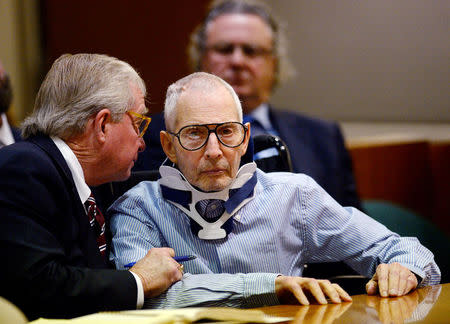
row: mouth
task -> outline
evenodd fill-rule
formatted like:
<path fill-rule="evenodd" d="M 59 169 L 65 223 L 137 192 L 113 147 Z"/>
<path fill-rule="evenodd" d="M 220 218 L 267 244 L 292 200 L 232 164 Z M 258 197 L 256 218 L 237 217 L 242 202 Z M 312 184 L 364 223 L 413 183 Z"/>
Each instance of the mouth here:
<path fill-rule="evenodd" d="M 215 176 L 224 174 L 227 171 L 224 169 L 210 169 L 212 170 L 208 170 L 202 171 L 202 173 L 208 176 Z"/>
<path fill-rule="evenodd" d="M 234 83 L 238 84 L 249 81 L 249 74 L 244 71 L 232 71 L 226 75 L 225 80 L 230 83 Z"/>

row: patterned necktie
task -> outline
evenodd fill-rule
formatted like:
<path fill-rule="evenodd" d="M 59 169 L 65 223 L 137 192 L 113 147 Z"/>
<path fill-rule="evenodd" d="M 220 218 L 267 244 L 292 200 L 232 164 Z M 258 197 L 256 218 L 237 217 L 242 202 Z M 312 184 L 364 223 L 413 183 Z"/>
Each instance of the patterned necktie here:
<path fill-rule="evenodd" d="M 85 203 L 87 211 L 87 215 L 88 215 L 91 228 L 93 229 L 97 239 L 97 244 L 101 253 L 104 258 L 105 256 L 106 247 L 105 230 L 105 221 L 103 216 L 101 212 L 97 206 L 94 198 L 92 193 Z"/>
<path fill-rule="evenodd" d="M 225 211 L 224 202 L 223 200 L 217 199 L 206 199 L 208 200 L 203 200 L 199 201 L 196 205 L 196 209 L 203 218 L 209 222 L 214 222 L 220 218 L 224 212 Z"/>

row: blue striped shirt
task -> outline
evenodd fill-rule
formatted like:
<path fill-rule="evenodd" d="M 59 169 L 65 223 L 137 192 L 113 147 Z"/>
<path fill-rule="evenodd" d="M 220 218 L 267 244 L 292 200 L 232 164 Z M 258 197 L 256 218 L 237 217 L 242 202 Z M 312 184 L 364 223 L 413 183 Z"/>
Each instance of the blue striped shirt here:
<path fill-rule="evenodd" d="M 421 286 L 440 283 L 440 272 L 430 251 L 420 244 L 416 238 L 399 236 L 357 209 L 341 206 L 332 198 L 311 178 L 303 174 L 281 173 L 267 173 L 257 170 L 258 183 L 255 188 L 255 198 L 242 207 L 233 218 L 233 231 L 225 239 L 211 240 L 201 240 L 191 232 L 189 217 L 172 204 L 163 199 L 157 182 L 142 182 L 116 201 L 108 212 L 112 215 L 111 228 L 113 236 L 111 258 L 119 269 L 123 269 L 125 264 L 143 258 L 151 247 L 172 247 L 177 255 L 196 255 L 197 259 L 184 263 L 185 274 L 182 280 L 176 283 L 163 295 L 146 301 L 146 307 L 224 306 L 251 307 L 277 304 L 274 281 L 277 275 L 301 276 L 305 263 L 344 261 L 359 273 L 368 277 L 372 276 L 380 263 L 398 262 L 423 278 Z"/>

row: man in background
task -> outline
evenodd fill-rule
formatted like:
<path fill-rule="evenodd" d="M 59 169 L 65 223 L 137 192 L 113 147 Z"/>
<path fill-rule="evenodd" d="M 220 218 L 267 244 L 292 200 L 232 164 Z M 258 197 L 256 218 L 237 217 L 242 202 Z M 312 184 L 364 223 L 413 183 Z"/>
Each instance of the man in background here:
<path fill-rule="evenodd" d="M 11 126 L 8 121 L 7 114 L 13 98 L 13 93 L 9 76 L 6 72 L 0 60 L 0 148 L 13 143 L 17 141 L 21 140 L 20 131 L 16 128 Z"/>
<path fill-rule="evenodd" d="M 256 1 L 227 0 L 213 2 L 204 20 L 196 29 L 192 35 L 189 47 L 189 58 L 193 71 L 205 71 L 219 76 L 231 85 L 241 100 L 244 113 L 244 121 L 250 121 L 252 125 L 252 134 L 270 133 L 278 136 L 286 143 L 290 153 L 294 172 L 307 174 L 320 184 L 327 192 L 343 206 L 351 206 L 361 209 L 360 199 L 357 195 L 350 154 L 345 147 L 343 137 L 338 124 L 292 112 L 277 109 L 269 103 L 274 89 L 292 75 L 293 69 L 288 61 L 285 36 L 280 24 L 265 5 Z M 152 128 L 145 138 L 148 149 L 140 154 L 134 170 L 157 169 L 166 158 L 159 141 L 159 131 L 164 129 L 164 122 L 162 114 L 152 116 Z"/>
<path fill-rule="evenodd" d="M 144 82 L 134 69 L 127 63 L 105 55 L 87 54 L 65 55 L 55 61 L 42 84 L 37 95 L 33 113 L 22 124 L 23 141 L 6 146 L 0 150 L 0 253 L 5 262 L 0 268 L 0 294 L 20 308 L 30 320 L 38 317 L 69 318 L 100 311 L 142 308 L 144 297 L 158 296 L 182 276 L 181 265 L 173 260 L 174 252 L 171 248 L 152 249 L 128 271 L 111 270 L 107 258 L 109 248 L 107 222 L 96 205 L 90 187 L 113 181 L 120 181 L 128 178 L 138 153 L 146 147 L 141 137 L 148 126 L 149 118 L 142 115 L 147 112 L 144 101 L 146 90 Z"/>

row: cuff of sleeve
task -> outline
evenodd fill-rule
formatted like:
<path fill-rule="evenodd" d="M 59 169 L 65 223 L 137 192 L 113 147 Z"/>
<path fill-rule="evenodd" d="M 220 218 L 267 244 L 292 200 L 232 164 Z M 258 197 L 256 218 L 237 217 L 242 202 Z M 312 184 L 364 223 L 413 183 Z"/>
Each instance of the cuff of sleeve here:
<path fill-rule="evenodd" d="M 138 309 L 142 309 L 144 302 L 143 284 L 142 284 L 141 280 L 138 275 L 130 271 L 130 272 L 134 277 L 136 281 L 137 289 L 137 299 L 136 308 Z"/>
<path fill-rule="evenodd" d="M 280 274 L 268 273 L 253 273 L 251 274 L 247 274 L 244 281 L 244 307 L 248 308 L 274 305 L 278 305 L 279 303 L 278 299 L 275 292 L 275 279 Z"/>

